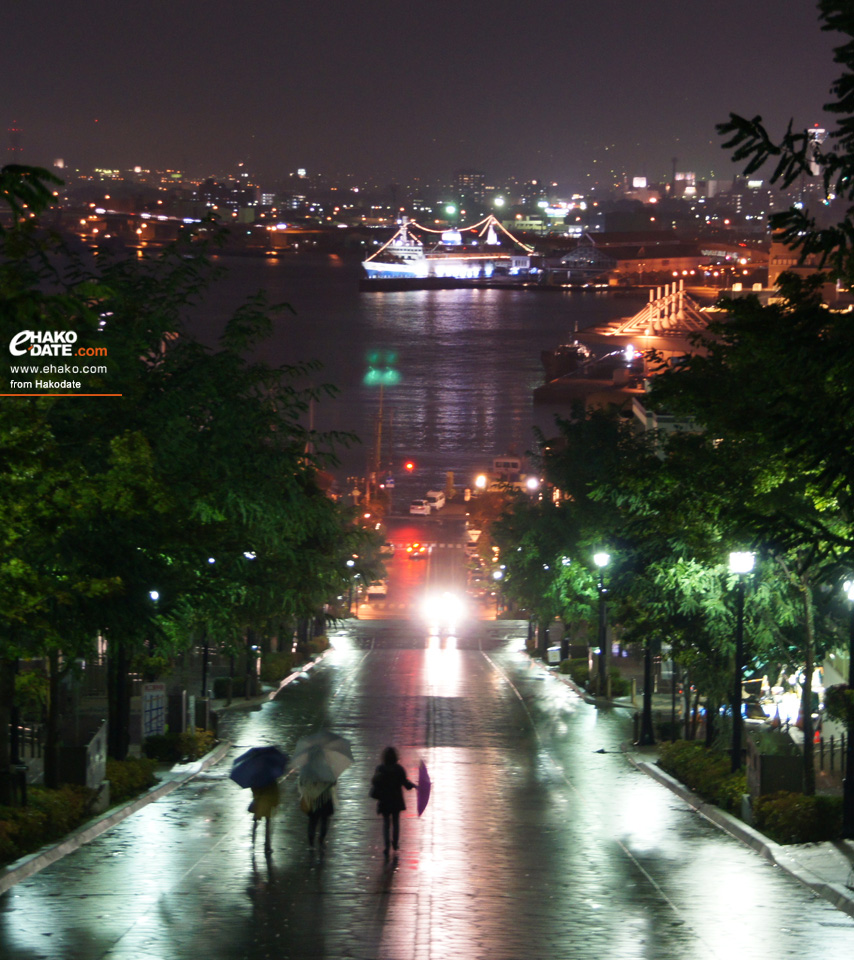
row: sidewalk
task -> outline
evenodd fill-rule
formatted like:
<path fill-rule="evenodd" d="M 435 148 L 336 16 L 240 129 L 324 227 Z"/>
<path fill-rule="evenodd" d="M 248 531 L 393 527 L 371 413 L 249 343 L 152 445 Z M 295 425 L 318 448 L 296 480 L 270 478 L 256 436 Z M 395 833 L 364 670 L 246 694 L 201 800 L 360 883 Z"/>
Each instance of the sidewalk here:
<path fill-rule="evenodd" d="M 623 748 L 628 761 L 639 770 L 665 786 L 715 826 L 751 848 L 839 909 L 854 917 L 854 841 L 846 840 L 794 845 L 780 845 L 769 839 L 736 817 L 704 801 L 662 770 L 657 764 L 659 754 L 656 746 L 642 747 L 627 742 Z M 574 690 L 588 703 L 638 711 L 628 700 L 600 701 L 581 690 L 567 677 L 557 673 L 555 669 L 539 663 L 542 668 Z"/>
<path fill-rule="evenodd" d="M 204 770 L 220 761 L 230 749 L 231 743 L 224 742 L 217 745 L 213 750 L 200 760 L 187 764 L 177 764 L 167 771 L 158 784 L 146 792 L 124 804 L 114 807 L 68 834 L 63 840 L 46 846 L 0 869 L 0 896 L 17 883 L 36 873 L 97 837 L 148 804 L 166 795 Z"/>
<path fill-rule="evenodd" d="M 0 896 L 16 884 L 84 845 L 148 804 L 159 799 L 221 760 L 232 746 L 229 741 L 223 741 L 199 761 L 186 764 L 177 764 L 163 774 L 158 784 L 146 792 L 124 804 L 114 807 L 75 830 L 59 842 L 48 845 L 0 869 Z M 224 699 L 211 702 L 211 713 L 219 713 L 227 710 L 256 709 L 274 698 L 280 690 L 290 684 L 306 678 L 309 672 L 321 661 L 328 651 L 324 652 L 288 676 L 276 688 L 268 687 L 258 696 L 251 698 L 233 698 L 230 703 Z"/>
<path fill-rule="evenodd" d="M 628 743 L 625 748 L 627 759 L 639 770 L 661 783 L 681 798 L 697 812 L 726 833 L 749 846 L 839 909 L 854 917 L 854 842 L 846 840 L 807 844 L 780 845 L 772 841 L 736 817 L 702 800 L 657 766 L 658 753 L 656 747 L 638 747 Z"/>

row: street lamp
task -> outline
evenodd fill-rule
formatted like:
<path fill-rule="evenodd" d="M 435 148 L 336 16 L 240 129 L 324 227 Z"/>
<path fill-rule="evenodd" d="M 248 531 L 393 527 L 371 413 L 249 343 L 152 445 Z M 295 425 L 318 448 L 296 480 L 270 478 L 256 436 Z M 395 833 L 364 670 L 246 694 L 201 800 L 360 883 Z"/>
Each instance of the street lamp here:
<path fill-rule="evenodd" d="M 652 638 L 647 634 L 644 644 L 644 677 L 643 700 L 640 731 L 638 745 L 645 746 L 655 744 L 655 738 L 652 714 L 652 684 Z"/>
<path fill-rule="evenodd" d="M 846 839 L 854 839 L 854 719 L 851 714 L 852 707 L 849 700 L 848 709 L 846 735 L 846 744 L 845 777 L 843 783 L 843 819 L 842 836 Z M 847 596 L 852 603 L 852 614 L 849 631 L 848 668 L 848 692 L 849 698 L 854 690 L 854 581 L 849 581 L 844 584 Z"/>
<path fill-rule="evenodd" d="M 606 552 L 599 551 L 593 557 L 594 562 L 599 569 L 598 580 L 599 610 L 599 627 L 598 631 L 599 651 L 598 666 L 599 688 L 599 695 L 609 697 L 610 687 L 608 672 L 607 655 L 606 590 L 604 583 L 604 569 L 610 561 L 610 555 Z"/>
<path fill-rule="evenodd" d="M 745 589 L 744 576 L 753 570 L 755 558 L 753 552 L 731 552 L 729 559 L 729 571 L 738 577 L 737 586 L 737 616 L 734 677 L 731 708 L 732 712 L 732 734 L 731 767 L 732 772 L 737 772 L 742 766 L 742 735 L 743 729 L 742 706 L 742 688 L 744 661 L 744 595 Z"/>
<path fill-rule="evenodd" d="M 504 566 L 494 571 L 492 575 L 495 582 L 495 597 L 496 601 L 495 606 L 495 615 L 497 620 L 500 610 L 501 601 L 500 584 L 504 577 Z"/>
<path fill-rule="evenodd" d="M 348 569 L 348 578 L 349 582 L 348 589 L 348 615 L 352 613 L 353 593 L 353 579 L 355 560 L 353 559 L 349 559 L 345 562 Z"/>

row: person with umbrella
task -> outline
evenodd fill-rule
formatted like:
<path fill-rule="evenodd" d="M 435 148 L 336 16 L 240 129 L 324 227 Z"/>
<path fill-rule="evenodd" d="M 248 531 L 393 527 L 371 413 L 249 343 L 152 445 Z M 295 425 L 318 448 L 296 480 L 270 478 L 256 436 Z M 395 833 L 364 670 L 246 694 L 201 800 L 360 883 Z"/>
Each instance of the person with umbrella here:
<path fill-rule="evenodd" d="M 253 747 L 233 762 L 230 778 L 243 788 L 250 788 L 254 797 L 248 809 L 253 813 L 252 842 L 254 848 L 258 820 L 265 819 L 265 851 L 271 851 L 271 819 L 280 801 L 278 778 L 284 774 L 288 764 L 288 756 L 276 746 Z"/>
<path fill-rule="evenodd" d="M 337 777 L 353 763 L 351 747 L 346 739 L 326 730 L 301 738 L 296 746 L 292 762 L 293 768 L 299 772 L 298 785 L 301 809 L 308 815 L 308 846 L 314 846 L 315 836 L 319 833 L 320 845 L 324 842 L 328 829 L 328 818 L 333 815 L 337 800 L 336 789 Z"/>
<path fill-rule="evenodd" d="M 337 799 L 334 781 L 315 780 L 301 772 L 298 781 L 301 809 L 308 815 L 308 842 L 310 847 L 314 847 L 315 837 L 319 827 L 319 842 L 322 847 L 327 834 L 329 817 L 333 815 Z"/>
<path fill-rule="evenodd" d="M 398 848 L 400 831 L 399 821 L 400 813 L 406 808 L 402 789 L 412 790 L 416 785 L 408 779 L 405 769 L 398 761 L 398 754 L 394 747 L 389 746 L 383 751 L 381 764 L 377 766 L 372 781 L 370 796 L 378 801 L 377 812 L 383 816 L 384 856 L 388 857 L 390 840 L 395 852 Z"/>

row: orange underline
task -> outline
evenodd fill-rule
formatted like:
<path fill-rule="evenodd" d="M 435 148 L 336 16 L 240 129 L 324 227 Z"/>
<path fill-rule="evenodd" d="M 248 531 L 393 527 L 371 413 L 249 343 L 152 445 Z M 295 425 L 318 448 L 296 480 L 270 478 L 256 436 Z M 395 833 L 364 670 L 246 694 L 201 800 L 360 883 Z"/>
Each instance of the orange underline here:
<path fill-rule="evenodd" d="M 0 393 L 0 397 L 90 397 L 122 397 L 122 394 L 83 394 L 73 393 L 61 394 L 39 393 Z"/>

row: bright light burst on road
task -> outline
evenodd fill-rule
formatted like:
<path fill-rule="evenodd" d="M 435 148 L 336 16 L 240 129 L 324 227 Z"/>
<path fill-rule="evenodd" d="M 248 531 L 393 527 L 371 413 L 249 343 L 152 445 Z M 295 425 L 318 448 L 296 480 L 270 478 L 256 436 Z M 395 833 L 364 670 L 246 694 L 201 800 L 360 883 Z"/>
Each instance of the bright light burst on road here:
<path fill-rule="evenodd" d="M 460 596 L 450 591 L 428 594 L 423 601 L 422 608 L 423 614 L 430 626 L 431 635 L 453 634 L 466 613 L 465 604 Z"/>

